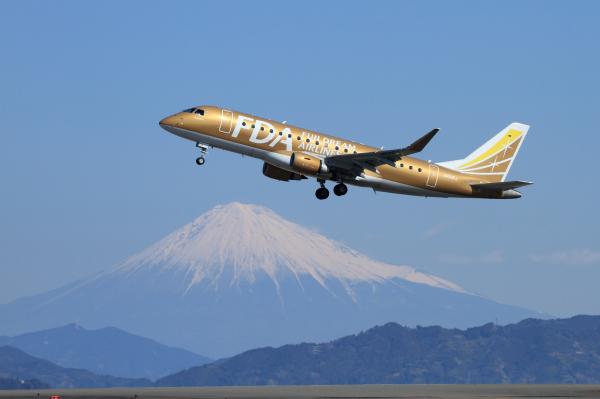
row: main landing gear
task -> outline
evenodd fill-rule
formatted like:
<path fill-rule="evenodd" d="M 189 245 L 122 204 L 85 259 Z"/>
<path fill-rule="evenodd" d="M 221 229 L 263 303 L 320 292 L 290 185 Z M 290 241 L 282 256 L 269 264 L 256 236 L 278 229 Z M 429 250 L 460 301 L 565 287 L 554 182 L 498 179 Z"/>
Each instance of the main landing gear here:
<path fill-rule="evenodd" d="M 329 196 L 329 191 L 325 186 L 325 181 L 320 179 L 318 181 L 320 185 L 320 188 L 316 190 L 315 195 L 319 200 L 323 200 L 328 198 Z"/>
<path fill-rule="evenodd" d="M 345 195 L 348 191 L 348 187 L 343 183 L 340 183 L 334 186 L 334 194 L 337 196 L 341 196 Z"/>
<path fill-rule="evenodd" d="M 315 195 L 319 200 L 323 200 L 329 198 L 329 190 L 325 186 L 325 180 L 319 179 L 320 188 L 316 190 Z M 334 186 L 334 194 L 337 196 L 341 196 L 345 195 L 348 191 L 348 187 L 343 183 L 341 182 Z"/>
<path fill-rule="evenodd" d="M 205 145 L 200 143 L 196 143 L 196 147 L 200 149 L 201 155 L 197 158 L 196 159 L 196 164 L 200 166 L 204 165 L 205 161 L 205 155 L 207 154 L 208 150 L 208 146 Z"/>

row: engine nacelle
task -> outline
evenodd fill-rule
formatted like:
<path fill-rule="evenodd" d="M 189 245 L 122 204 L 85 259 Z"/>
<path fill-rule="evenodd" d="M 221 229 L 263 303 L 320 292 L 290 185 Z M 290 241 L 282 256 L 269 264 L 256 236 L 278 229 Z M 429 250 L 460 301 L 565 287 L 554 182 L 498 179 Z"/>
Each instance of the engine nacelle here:
<path fill-rule="evenodd" d="M 282 181 L 297 180 L 305 179 L 307 178 L 299 174 L 288 171 L 272 165 L 265 162 L 263 165 L 263 174 L 268 177 L 274 179 Z"/>
<path fill-rule="evenodd" d="M 327 167 L 324 165 L 322 160 L 305 154 L 295 152 L 291 154 L 290 161 L 290 166 L 294 169 L 303 174 L 314 175 L 327 172 Z"/>

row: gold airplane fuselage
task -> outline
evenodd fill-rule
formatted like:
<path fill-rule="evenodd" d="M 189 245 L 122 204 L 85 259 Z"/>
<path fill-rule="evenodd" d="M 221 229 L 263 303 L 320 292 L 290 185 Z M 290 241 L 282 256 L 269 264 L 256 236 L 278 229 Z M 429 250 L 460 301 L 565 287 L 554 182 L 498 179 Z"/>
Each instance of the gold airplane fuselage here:
<path fill-rule="evenodd" d="M 265 118 L 213 106 L 199 106 L 170 116 L 160 121 L 160 126 L 171 133 L 194 142 L 226 150 L 261 159 L 267 165 L 300 176 L 313 177 L 321 181 L 326 180 L 341 181 L 340 177 L 331 172 L 323 162 L 326 157 L 337 155 L 369 153 L 380 149 L 320 132 L 301 128 Z M 470 185 L 490 182 L 483 177 L 471 175 L 456 171 L 434 163 L 409 156 L 404 156 L 392 165 L 386 164 L 379 166 L 374 170 L 365 169 L 361 174 L 350 179 L 344 178 L 343 183 L 357 186 L 370 187 L 376 191 L 432 197 L 516 198 L 515 194 L 479 192 Z"/>

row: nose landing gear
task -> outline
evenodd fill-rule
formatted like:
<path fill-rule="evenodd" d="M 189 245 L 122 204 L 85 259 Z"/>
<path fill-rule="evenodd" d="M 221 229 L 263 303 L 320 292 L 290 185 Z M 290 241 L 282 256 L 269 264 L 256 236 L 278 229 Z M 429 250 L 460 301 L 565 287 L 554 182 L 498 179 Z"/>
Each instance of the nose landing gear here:
<path fill-rule="evenodd" d="M 201 166 L 205 164 L 205 155 L 207 154 L 208 150 L 208 146 L 205 145 L 200 143 L 196 143 L 196 147 L 200 149 L 201 154 L 195 161 L 197 165 Z"/>

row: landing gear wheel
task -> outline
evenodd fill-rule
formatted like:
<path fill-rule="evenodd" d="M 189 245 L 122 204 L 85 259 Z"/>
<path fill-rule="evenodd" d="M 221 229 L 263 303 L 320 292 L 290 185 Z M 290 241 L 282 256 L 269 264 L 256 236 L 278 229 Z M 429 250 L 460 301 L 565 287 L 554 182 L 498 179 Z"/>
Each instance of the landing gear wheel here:
<path fill-rule="evenodd" d="M 205 160 L 204 156 L 207 154 L 208 150 L 209 147 L 206 145 L 198 142 L 197 141 L 196 146 L 200 151 L 200 155 L 196 160 L 196 164 L 200 166 L 204 165 L 205 164 Z"/>
<path fill-rule="evenodd" d="M 323 200 L 328 198 L 329 196 L 329 191 L 327 188 L 323 187 L 320 188 L 315 191 L 315 195 L 319 200 Z"/>
<path fill-rule="evenodd" d="M 346 194 L 348 190 L 348 188 L 344 183 L 340 183 L 336 185 L 335 185 L 333 190 L 335 195 L 338 196 L 342 196 Z"/>

